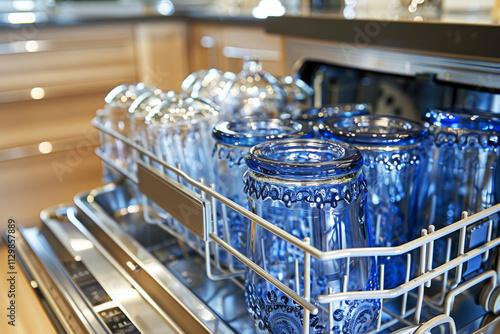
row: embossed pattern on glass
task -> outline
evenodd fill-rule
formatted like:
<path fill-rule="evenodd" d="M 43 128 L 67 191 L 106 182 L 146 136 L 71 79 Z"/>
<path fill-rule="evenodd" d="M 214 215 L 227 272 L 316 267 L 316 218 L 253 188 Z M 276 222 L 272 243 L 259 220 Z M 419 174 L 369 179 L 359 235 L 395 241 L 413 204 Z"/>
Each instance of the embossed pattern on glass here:
<path fill-rule="evenodd" d="M 310 244 L 322 251 L 328 251 L 356 247 L 371 247 L 371 237 L 365 223 L 366 183 L 362 170 L 363 158 L 358 149 L 347 144 L 309 139 L 271 141 L 252 147 L 245 157 L 249 169 L 245 174 L 244 192 L 248 194 L 251 211 L 299 239 L 310 238 Z M 245 287 L 245 297 L 249 311 L 259 328 L 273 334 L 280 333 L 303 334 L 303 308 L 250 269 L 246 272 Z M 249 257 L 274 277 L 301 295 L 304 293 L 304 252 L 256 224 L 250 223 Z M 349 262 L 345 259 L 322 261 L 311 258 L 311 300 L 322 294 L 328 294 L 329 288 L 333 293 L 343 291 L 343 278 L 349 269 L 350 278 L 347 284 L 348 291 L 371 290 L 378 287 L 375 258 L 352 258 Z M 364 333 L 371 328 L 378 317 L 380 310 L 380 300 L 353 300 L 333 303 L 333 323 L 330 329 L 327 305 L 318 305 L 320 313 L 311 316 L 308 326 L 311 333 Z M 298 268 L 296 273 L 295 262 Z"/>
<path fill-rule="evenodd" d="M 463 109 L 428 110 L 424 117 L 429 131 L 429 138 L 425 141 L 426 153 L 422 171 L 420 190 L 418 198 L 418 219 L 423 228 L 433 224 L 438 229 L 460 220 L 462 211 L 467 211 L 470 215 L 486 209 L 499 202 L 498 190 L 500 157 L 499 150 L 500 119 L 491 116 L 491 115 Z M 438 240 L 435 244 L 436 263 L 443 263 L 445 259 L 446 245 L 444 240 Z M 451 255 L 453 259 L 457 253 L 458 236 L 454 234 Z"/>
<path fill-rule="evenodd" d="M 247 197 L 243 191 L 243 175 L 247 168 L 244 159 L 245 154 L 252 146 L 269 140 L 297 138 L 310 136 L 310 131 L 308 127 L 294 121 L 275 119 L 244 119 L 240 120 L 219 122 L 213 129 L 213 136 L 217 141 L 213 151 L 214 159 L 217 159 L 217 174 L 216 191 L 243 207 L 247 208 Z M 243 254 L 247 255 L 247 237 L 248 219 L 230 208 L 225 206 L 218 206 L 218 232 L 220 237 L 224 237 L 231 245 Z M 222 251 L 221 257 L 224 262 L 231 263 L 238 268 L 244 268 L 239 260 L 226 261 L 228 254 Z M 226 234 L 222 233 L 226 225 Z"/>
<path fill-rule="evenodd" d="M 426 134 L 424 127 L 416 123 L 399 117 L 391 116 L 368 115 L 364 116 L 333 118 L 325 123 L 325 136 L 355 145 L 362 151 L 364 158 L 364 171 L 368 185 L 367 208 L 367 221 L 372 232 L 374 246 L 387 247 L 397 246 L 412 240 L 417 223 L 415 214 L 417 177 L 421 159 L 422 141 Z M 391 257 L 379 257 L 381 263 L 385 265 L 385 273 L 384 288 L 393 288 L 403 283 L 406 272 L 406 256 L 395 256 Z"/>

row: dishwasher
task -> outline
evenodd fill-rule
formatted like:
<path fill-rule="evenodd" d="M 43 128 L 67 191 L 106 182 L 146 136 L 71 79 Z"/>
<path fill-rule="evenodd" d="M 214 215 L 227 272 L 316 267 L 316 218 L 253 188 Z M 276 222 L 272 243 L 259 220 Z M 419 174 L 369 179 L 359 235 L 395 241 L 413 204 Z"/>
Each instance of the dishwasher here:
<path fill-rule="evenodd" d="M 103 126 L 95 119 L 91 122 L 101 133 L 121 141 L 136 156 L 145 156 L 175 174 L 176 178 L 169 177 L 151 165 L 137 159 L 136 175 L 117 164 L 97 147 L 96 153 L 119 177 L 112 183 L 76 195 L 71 203 L 57 205 L 42 211 L 40 228 L 21 228 L 17 251 L 21 264 L 46 307 L 47 312 L 61 333 L 264 333 L 254 323 L 246 308 L 243 276 L 245 269 L 226 268 L 216 258 L 222 248 L 274 285 L 272 277 L 218 236 L 214 222 L 219 205 L 226 206 L 244 215 L 304 252 L 304 256 L 312 256 L 322 259 L 406 255 L 409 268 L 412 256 L 417 257 L 419 275 L 391 289 L 380 288 L 370 291 L 346 291 L 324 295 L 315 300 L 292 291 L 286 293 L 308 314 L 315 314 L 320 304 L 334 316 L 331 306 L 334 302 L 367 298 L 380 300 L 381 314 L 369 333 L 494 333 L 500 331 L 500 258 L 497 253 L 500 239 L 491 237 L 499 219 L 500 204 L 460 220 L 442 229 L 422 232 L 422 236 L 400 246 L 365 249 L 347 249 L 325 252 L 314 249 L 226 198 L 174 166 L 169 165 L 119 133 Z M 287 68 L 315 89 L 314 106 L 353 102 L 372 104 L 374 113 L 387 113 L 417 119 L 421 110 L 434 106 L 452 106 L 459 100 L 472 107 L 500 113 L 500 101 L 498 93 L 498 64 L 492 61 L 480 61 L 367 47 L 360 51 L 346 52 L 344 43 L 319 41 L 293 36 L 286 41 Z M 153 217 L 152 202 L 176 218 L 201 241 L 202 247 L 194 248 L 183 238 Z M 435 240 L 448 238 L 452 233 L 460 233 L 461 253 L 434 267 L 432 260 Z M 490 268 L 469 274 L 466 264 L 477 256 L 496 264 Z M 478 223 L 489 229 L 481 243 L 471 244 Z M 268 31 L 279 33 L 282 17 L 269 20 Z M 490 79 L 485 82 L 477 78 L 482 75 Z M 310 270 L 305 263 L 304 276 Z M 306 325 L 302 333 L 310 333 Z M 379 275 L 383 275 L 384 268 L 379 268 Z"/>

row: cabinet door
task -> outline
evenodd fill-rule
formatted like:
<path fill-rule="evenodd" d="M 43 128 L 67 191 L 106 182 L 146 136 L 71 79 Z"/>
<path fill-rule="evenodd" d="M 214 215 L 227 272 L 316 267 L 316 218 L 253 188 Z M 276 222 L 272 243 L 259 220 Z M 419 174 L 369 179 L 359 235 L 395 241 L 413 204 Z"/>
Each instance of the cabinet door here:
<path fill-rule="evenodd" d="M 97 144 L 97 131 L 89 124 L 98 109 L 103 108 L 105 95 L 114 87 L 125 82 L 134 82 L 138 80 L 132 25 L 119 25 L 40 28 L 29 31 L 25 29 L 13 30 L 1 35 L 0 40 L 0 160 L 0 210 L 1 214 L 0 227 L 1 231 L 9 216 L 18 218 L 23 226 L 38 224 L 40 211 L 49 206 L 72 201 L 73 196 L 79 192 L 101 185 L 101 171 L 100 162 L 93 152 Z"/>
<path fill-rule="evenodd" d="M 172 90 L 180 90 L 182 81 L 189 75 L 187 55 L 187 40 L 186 23 L 182 22 L 170 22 L 162 23 L 142 23 L 137 25 L 135 29 L 136 46 L 138 61 L 139 76 L 140 80 L 151 84 L 165 91 Z"/>
<path fill-rule="evenodd" d="M 276 35 L 271 35 L 266 33 L 263 27 L 258 26 L 227 25 L 203 23 L 193 23 L 191 33 L 191 50 L 190 54 L 191 70 L 193 72 L 200 69 L 217 68 L 224 71 L 230 71 L 236 73 L 242 71 L 243 57 L 249 55 L 255 55 L 260 56 L 263 62 L 263 69 L 268 72 L 276 76 L 280 76 L 285 74 L 282 47 L 282 38 Z"/>
<path fill-rule="evenodd" d="M 133 31 L 131 25 L 99 25 L 86 27 L 43 28 L 28 33 L 21 29 L 8 32 L 0 36 L 0 74 L 2 78 L 0 82 L 0 103 L 19 101 L 28 101 L 33 99 L 52 98 L 99 92 L 104 94 L 120 83 L 137 80 L 133 39 Z"/>

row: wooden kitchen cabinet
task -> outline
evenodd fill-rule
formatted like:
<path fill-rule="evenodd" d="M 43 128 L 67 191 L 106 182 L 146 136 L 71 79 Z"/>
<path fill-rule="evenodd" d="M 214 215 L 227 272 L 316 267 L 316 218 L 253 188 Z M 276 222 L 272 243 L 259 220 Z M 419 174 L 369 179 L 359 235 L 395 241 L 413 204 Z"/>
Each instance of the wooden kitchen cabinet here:
<path fill-rule="evenodd" d="M 146 23 L 138 24 L 135 28 L 135 43 L 137 54 L 138 74 L 140 81 L 149 83 L 165 91 L 172 90 L 180 90 L 182 81 L 186 78 L 189 73 L 189 64 L 187 58 L 187 35 L 188 27 L 185 22 L 180 21 L 178 22 L 164 22 Z"/>
<path fill-rule="evenodd" d="M 154 85 L 164 90 L 179 89 L 182 81 L 188 74 L 186 30 L 183 22 L 132 22 L 125 23 L 10 29 L 0 36 L 0 153 L 0 231 L 4 230 L 8 218 L 15 217 L 20 225 L 27 226 L 38 224 L 40 211 L 51 205 L 70 202 L 78 192 L 91 189 L 101 185 L 101 162 L 93 152 L 98 143 L 97 131 L 89 124 L 97 110 L 104 106 L 104 98 L 110 90 L 120 84 L 141 81 Z"/>
<path fill-rule="evenodd" d="M 101 163 L 93 152 L 98 142 L 98 132 L 89 124 L 96 111 L 104 106 L 104 98 L 110 90 L 120 84 L 142 81 L 164 90 L 180 90 L 182 81 L 192 72 L 202 69 L 216 68 L 237 73 L 242 70 L 243 57 L 247 55 L 259 55 L 263 61 L 264 70 L 276 76 L 284 75 L 283 38 L 267 34 L 260 22 L 217 22 L 176 19 L 93 23 L 77 25 L 29 26 L 14 28 L 5 28 L 0 37 L 0 162 L 0 231 L 4 229 L 8 218 L 16 217 L 23 226 L 38 225 L 40 211 L 53 204 L 71 202 L 75 194 L 101 185 Z"/>
<path fill-rule="evenodd" d="M 263 69 L 268 72 L 276 76 L 281 76 L 286 74 L 284 68 L 284 55 L 281 50 L 282 50 L 283 37 L 267 34 L 262 26 L 255 25 L 225 24 L 206 22 L 193 22 L 190 27 L 189 57 L 191 72 L 203 69 L 217 68 L 223 71 L 230 71 L 234 73 L 239 73 L 242 69 L 243 57 L 247 55 L 256 55 L 260 56 L 263 62 Z"/>

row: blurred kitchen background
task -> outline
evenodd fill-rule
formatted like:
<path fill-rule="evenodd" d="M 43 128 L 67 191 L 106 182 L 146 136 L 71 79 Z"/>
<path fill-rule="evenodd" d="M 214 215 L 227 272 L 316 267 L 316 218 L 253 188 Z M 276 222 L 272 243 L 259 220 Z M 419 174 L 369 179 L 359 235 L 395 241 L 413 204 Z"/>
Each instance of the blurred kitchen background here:
<path fill-rule="evenodd" d="M 243 56 L 259 55 L 266 71 L 276 76 L 292 74 L 293 68 L 286 61 L 285 36 L 266 33 L 265 17 L 282 15 L 324 17 L 329 15 L 346 20 L 362 19 L 455 22 L 465 23 L 496 24 L 498 20 L 498 7 L 494 0 L 463 1 L 459 0 L 245 0 L 129 0 L 105 1 L 0 0 L 0 231 L 9 217 L 26 227 L 38 224 L 40 210 L 58 203 L 71 202 L 76 193 L 101 186 L 101 161 L 93 154 L 98 141 L 98 132 L 89 125 L 97 110 L 104 106 L 104 96 L 118 84 L 143 81 L 164 90 L 179 90 L 182 82 L 189 74 L 201 69 L 215 68 L 236 73 L 241 70 Z"/>

